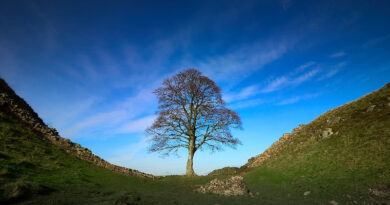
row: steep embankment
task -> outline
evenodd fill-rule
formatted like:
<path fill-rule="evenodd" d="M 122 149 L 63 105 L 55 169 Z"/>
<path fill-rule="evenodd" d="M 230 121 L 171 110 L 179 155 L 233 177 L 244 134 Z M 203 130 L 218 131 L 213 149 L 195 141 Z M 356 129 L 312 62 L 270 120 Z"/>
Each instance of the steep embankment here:
<path fill-rule="evenodd" d="M 382 88 L 359 99 L 329 111 L 323 114 L 309 124 L 301 125 L 290 133 L 285 134 L 269 148 L 257 156 L 250 159 L 241 169 L 252 170 L 247 173 L 245 178 L 250 188 L 269 193 L 277 189 L 275 196 L 283 197 L 283 194 L 290 195 L 305 196 L 305 198 L 314 198 L 319 201 L 333 199 L 337 202 L 349 203 L 371 201 L 389 200 L 390 194 L 390 83 Z"/>
<path fill-rule="evenodd" d="M 42 133 L 42 136 L 48 140 L 55 145 L 61 148 L 67 152 L 72 154 L 84 160 L 91 162 L 96 165 L 121 174 L 138 176 L 141 177 L 154 178 L 154 176 L 149 174 L 143 173 L 136 170 L 131 169 L 114 165 L 109 163 L 101 158 L 95 155 L 88 149 L 83 147 L 76 143 L 72 142 L 68 139 L 62 138 L 58 133 L 55 128 L 51 128 L 46 125 L 43 121 L 23 99 L 16 95 L 14 91 L 10 88 L 4 80 L 0 79 L 0 108 L 1 112 L 9 114 L 15 117 L 27 126 L 37 132 Z"/>

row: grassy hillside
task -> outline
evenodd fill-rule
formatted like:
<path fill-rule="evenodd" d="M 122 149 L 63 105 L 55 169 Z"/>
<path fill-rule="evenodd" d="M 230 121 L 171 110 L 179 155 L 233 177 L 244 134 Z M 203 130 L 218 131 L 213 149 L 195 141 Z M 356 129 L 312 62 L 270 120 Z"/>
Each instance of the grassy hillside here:
<path fill-rule="evenodd" d="M 327 112 L 307 125 L 302 125 L 289 134 L 285 134 L 282 138 L 262 154 L 250 160 L 245 167 L 257 167 L 247 173 L 245 179 L 252 190 L 271 195 L 276 198 L 295 197 L 303 197 L 304 192 L 311 191 L 303 198 L 323 203 L 333 200 L 343 204 L 362 204 L 376 201 L 380 203 L 386 201 L 390 203 L 390 103 L 390 83 L 382 88 L 357 100 Z M 378 197 L 370 193 L 369 189 L 382 190 L 386 196 Z"/>

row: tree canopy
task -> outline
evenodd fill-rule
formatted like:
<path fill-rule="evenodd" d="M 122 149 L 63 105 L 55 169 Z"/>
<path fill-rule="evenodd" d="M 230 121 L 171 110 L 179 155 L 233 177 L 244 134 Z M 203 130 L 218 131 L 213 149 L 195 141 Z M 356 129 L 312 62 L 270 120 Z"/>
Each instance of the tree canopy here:
<path fill-rule="evenodd" d="M 241 120 L 237 113 L 225 107 L 225 103 L 222 98 L 221 91 L 214 81 L 203 75 L 197 69 L 188 69 L 164 80 L 162 86 L 154 91 L 158 98 L 159 104 L 157 114 L 159 115 L 152 125 L 145 132 L 152 136 L 152 146 L 148 149 L 152 152 L 161 152 L 165 154 L 176 152 L 181 148 L 188 149 L 189 154 L 187 164 L 186 174 L 190 176 L 195 175 L 193 168 L 193 157 L 195 152 L 200 149 L 207 148 L 213 150 L 220 150 L 223 145 L 233 147 L 241 142 L 238 139 L 233 137 L 231 133 L 231 128 L 241 128 Z"/>

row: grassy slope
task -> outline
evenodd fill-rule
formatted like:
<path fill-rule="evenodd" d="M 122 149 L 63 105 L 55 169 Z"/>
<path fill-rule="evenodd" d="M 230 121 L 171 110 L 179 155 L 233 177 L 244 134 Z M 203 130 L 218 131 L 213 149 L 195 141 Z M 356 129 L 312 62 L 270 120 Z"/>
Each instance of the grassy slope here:
<path fill-rule="evenodd" d="M 302 127 L 288 143 L 272 157 L 259 167 L 249 172 L 245 178 L 251 190 L 275 198 L 290 198 L 295 201 L 303 198 L 307 202 L 313 201 L 324 203 L 334 200 L 343 204 L 352 204 L 354 200 L 360 204 L 370 200 L 368 189 L 384 185 L 390 186 L 390 106 L 388 106 L 390 94 L 390 83 L 381 89 L 358 100 L 327 112 L 319 117 L 309 124 Z M 331 128 L 335 134 L 327 139 L 320 139 L 320 131 L 326 128 Z M 327 121 L 337 117 L 341 117 L 341 122 L 331 123 Z M 373 111 L 367 113 L 367 108 L 372 105 L 376 105 Z M 304 198 L 303 194 L 306 190 L 312 192 Z"/>

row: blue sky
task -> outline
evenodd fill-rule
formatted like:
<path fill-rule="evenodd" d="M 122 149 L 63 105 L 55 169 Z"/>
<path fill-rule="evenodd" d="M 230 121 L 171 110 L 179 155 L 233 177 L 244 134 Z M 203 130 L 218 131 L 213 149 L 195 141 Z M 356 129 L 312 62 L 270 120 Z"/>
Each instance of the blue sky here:
<path fill-rule="evenodd" d="M 379 88 L 390 81 L 390 1 L 298 1 L 294 0 L 244 1 L 117 1 L 109 5 L 106 1 L 0 1 L 0 74 L 39 114 L 49 125 L 58 129 L 61 135 L 85 146 L 101 157 L 113 163 L 157 175 L 174 174 L 184 174 L 187 155 L 184 150 L 178 155 L 162 158 L 158 153 L 147 153 L 148 142 L 143 131 L 154 121 L 157 108 L 157 100 L 152 91 L 161 85 L 164 79 L 186 68 L 196 68 L 215 81 L 222 89 L 224 98 L 230 108 L 238 112 L 242 119 L 244 129 L 232 131 L 244 144 L 235 148 L 213 153 L 207 151 L 195 153 L 194 168 L 198 174 L 205 174 L 214 169 L 229 166 L 241 166 L 250 158 L 262 152 L 282 135 L 300 124 L 308 123 L 327 110 L 334 108 Z"/>

